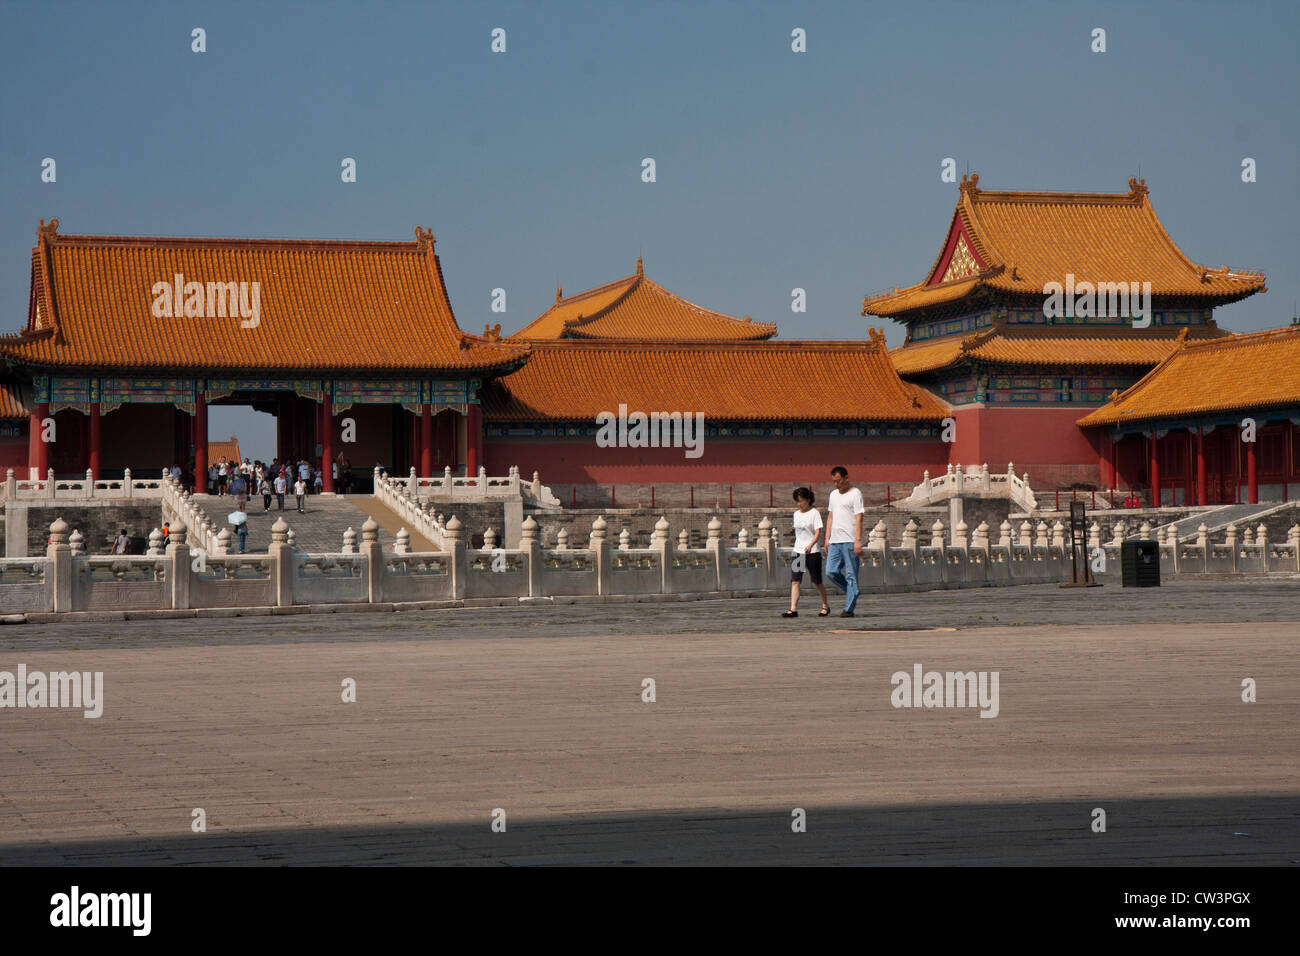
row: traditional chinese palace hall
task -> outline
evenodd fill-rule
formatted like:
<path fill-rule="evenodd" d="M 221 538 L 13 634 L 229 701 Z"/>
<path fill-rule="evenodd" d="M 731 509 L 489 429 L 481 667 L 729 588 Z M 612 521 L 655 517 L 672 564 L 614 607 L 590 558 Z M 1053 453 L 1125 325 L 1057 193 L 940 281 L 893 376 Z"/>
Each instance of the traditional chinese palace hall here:
<path fill-rule="evenodd" d="M 825 478 L 833 465 L 854 463 L 854 478 L 866 482 L 918 480 L 923 469 L 943 469 L 948 449 L 938 438 L 945 407 L 925 390 L 902 382 L 890 362 L 883 337 L 874 332 L 866 341 L 771 341 L 777 327 L 708 310 L 672 293 L 647 277 L 638 257 L 635 274 L 566 298 L 559 289 L 549 310 L 509 338 L 533 347 L 527 363 L 518 371 L 493 381 L 484 391 L 489 471 L 525 462 L 556 483 L 634 484 L 796 482 Z M 621 403 L 631 412 L 701 412 L 705 418 L 705 454 L 697 460 L 686 459 L 681 448 L 596 447 L 597 415 L 617 412 Z"/>
<path fill-rule="evenodd" d="M 0 411 L 10 417 L 2 465 L 40 473 L 152 472 L 178 462 L 204 488 L 208 457 L 207 406 L 240 403 L 277 416 L 277 454 L 291 460 L 334 461 L 339 454 L 365 473 L 377 463 L 393 468 L 477 470 L 483 459 L 479 393 L 490 376 L 507 374 L 525 362 L 530 346 L 464 334 L 457 325 L 430 232 L 417 228 L 414 242 L 376 242 L 221 239 L 60 235 L 56 220 L 41 224 L 32 256 L 30 305 L 25 329 L 0 338 L 5 369 Z M 213 284 L 260 283 L 260 309 L 256 318 L 242 319 L 220 296 L 221 316 L 210 317 Z M 156 283 L 184 288 L 184 312 L 166 318 L 155 315 Z M 47 420 L 53 419 L 53 441 L 41 441 Z M 332 468 L 322 468 L 329 487 Z"/>
<path fill-rule="evenodd" d="M 977 174 L 961 182 L 958 201 L 937 255 L 921 283 L 865 298 L 862 314 L 891 318 L 906 326 L 906 341 L 890 355 L 902 378 L 929 390 L 951 408 L 956 423 L 953 462 L 1012 462 L 1028 471 L 1034 487 L 1163 487 L 1163 501 L 1184 500 L 1188 488 L 1189 432 L 1181 426 L 1158 438 L 1156 452 L 1137 426 L 1106 430 L 1076 424 L 1118 392 L 1124 392 L 1182 348 L 1207 355 L 1237 338 L 1216 324 L 1212 310 L 1266 289 L 1259 272 L 1199 266 L 1183 254 L 1156 217 L 1145 182 L 1131 178 L 1127 193 L 989 191 L 979 188 Z M 1117 283 L 1150 283 L 1149 327 L 1124 314 L 1045 315 L 1047 283 L 1094 288 Z M 1221 431 L 1209 449 L 1210 502 L 1233 496 L 1214 476 L 1231 473 L 1231 448 L 1218 446 L 1227 434 Z M 1248 377 L 1224 386 L 1249 407 L 1254 387 Z M 1265 432 L 1271 450 L 1277 440 L 1293 441 L 1280 421 Z M 1299 378 L 1294 365 L 1276 365 L 1279 378 Z M 1262 350 L 1283 360 L 1278 345 L 1268 344 Z M 1281 459 L 1269 451 L 1270 468 L 1280 467 Z"/>
<path fill-rule="evenodd" d="M 894 319 L 906 327 L 905 344 L 890 351 L 876 329 L 854 341 L 781 340 L 776 325 L 703 308 L 652 280 L 638 258 L 633 274 L 573 295 L 557 288 L 553 305 L 513 335 L 464 333 L 457 324 L 431 233 L 420 228 L 411 242 L 63 236 L 55 219 L 37 230 L 26 327 L 0 339 L 0 468 L 65 475 L 198 467 L 212 459 L 204 410 L 213 404 L 243 404 L 276 415 L 278 456 L 330 462 L 342 453 L 359 473 L 381 464 L 401 473 L 537 471 L 548 484 L 805 483 L 843 463 L 861 484 L 915 482 L 952 464 L 1014 465 L 1038 489 L 1081 487 L 1154 490 L 1163 502 L 1229 501 L 1300 493 L 1300 364 L 1294 329 L 1237 336 L 1218 326 L 1212 309 L 1265 290 L 1261 273 L 1193 264 L 1164 232 L 1138 179 L 1122 194 L 984 191 L 967 176 L 937 256 L 921 283 L 865 298 L 862 313 Z M 695 459 L 678 447 L 600 447 L 598 416 L 628 412 L 703 414 L 705 452 Z M 1068 277 L 1075 283 L 1150 282 L 1149 326 L 1112 314 L 1045 315 L 1045 288 Z M 205 309 L 213 284 L 258 283 L 261 309 L 256 319 Z M 159 284 L 176 288 L 176 316 L 157 317 L 154 289 Z M 1257 443 L 1235 441 L 1231 422 L 1256 421 Z"/>

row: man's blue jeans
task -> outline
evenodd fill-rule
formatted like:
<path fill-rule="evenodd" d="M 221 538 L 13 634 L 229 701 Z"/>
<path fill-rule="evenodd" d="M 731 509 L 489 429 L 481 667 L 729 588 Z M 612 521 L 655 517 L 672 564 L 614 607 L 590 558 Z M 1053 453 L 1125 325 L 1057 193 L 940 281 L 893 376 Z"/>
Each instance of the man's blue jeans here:
<path fill-rule="evenodd" d="M 837 587 L 845 592 L 845 610 L 849 612 L 854 611 L 859 592 L 858 579 L 859 559 L 853 550 L 853 543 L 849 542 L 831 543 L 828 548 L 826 575 Z"/>

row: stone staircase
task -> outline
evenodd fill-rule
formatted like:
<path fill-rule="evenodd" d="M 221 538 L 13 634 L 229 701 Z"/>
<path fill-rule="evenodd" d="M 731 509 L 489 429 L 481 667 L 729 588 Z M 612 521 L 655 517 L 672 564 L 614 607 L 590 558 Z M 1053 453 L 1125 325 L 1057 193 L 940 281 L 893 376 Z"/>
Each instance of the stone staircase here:
<path fill-rule="evenodd" d="M 1232 504 L 1208 511 L 1200 511 L 1172 524 L 1179 541 L 1195 540 L 1200 524 L 1205 523 L 1208 534 L 1224 530 L 1230 523 L 1242 528 L 1249 524 L 1252 528 L 1259 519 L 1275 511 L 1286 509 L 1288 505 L 1273 502 L 1254 504 Z"/>
<path fill-rule="evenodd" d="M 297 513 L 293 496 L 288 495 L 283 512 L 277 511 L 274 496 L 270 512 L 264 512 L 260 495 L 250 499 L 247 507 L 248 521 L 247 551 L 252 552 L 267 552 L 271 539 L 271 529 L 277 518 L 282 516 L 295 534 L 295 547 L 300 551 L 338 553 L 342 547 L 344 533 L 349 527 L 356 532 L 358 545 L 361 540 L 361 529 L 369 514 L 346 496 L 308 495 L 305 501 L 305 513 Z M 233 496 L 195 495 L 191 499 L 208 514 L 219 527 L 230 527 L 225 521 L 227 515 L 236 508 Z M 379 540 L 384 550 L 391 550 L 394 543 L 393 531 L 387 527 L 391 522 L 380 521 Z M 232 540 L 232 551 L 237 549 L 237 540 Z M 369 506 L 370 496 L 363 496 Z"/>

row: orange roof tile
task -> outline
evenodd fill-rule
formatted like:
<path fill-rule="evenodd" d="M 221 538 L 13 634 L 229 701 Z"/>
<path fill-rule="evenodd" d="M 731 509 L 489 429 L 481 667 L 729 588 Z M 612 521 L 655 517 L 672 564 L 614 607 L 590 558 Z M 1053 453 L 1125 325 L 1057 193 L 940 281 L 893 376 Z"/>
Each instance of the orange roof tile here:
<path fill-rule="evenodd" d="M 957 363 L 961 359 L 963 346 L 967 341 L 975 337 L 976 334 L 966 336 L 956 335 L 944 336 L 931 340 L 905 345 L 891 350 L 889 355 L 899 374 L 903 376 L 931 371 L 947 367 Z"/>
<path fill-rule="evenodd" d="M 625 340 L 538 342 L 527 364 L 517 372 L 488 384 L 483 399 L 487 419 L 500 421 L 595 420 L 596 415 L 625 403 L 630 410 L 698 412 L 719 420 L 886 421 L 940 421 L 948 412 L 928 391 L 901 381 L 888 359 L 882 336 L 868 341 L 823 341 L 652 343 Z"/>
<path fill-rule="evenodd" d="M 18 419 L 27 420 L 29 416 L 29 411 L 22 400 L 21 387 L 16 383 L 0 383 L 0 419 Z"/>
<path fill-rule="evenodd" d="M 209 440 L 207 444 L 207 459 L 209 463 L 219 462 L 223 457 L 228 461 L 241 461 L 238 442 L 236 436 L 232 436 L 227 440 Z"/>
<path fill-rule="evenodd" d="M 737 318 L 702 308 L 672 293 L 644 275 L 640 258 L 636 274 L 566 298 L 557 290 L 557 302 L 538 318 L 509 338 L 516 340 L 534 341 L 561 339 L 623 339 L 687 341 L 698 340 L 744 340 L 769 338 L 777 332 L 774 324 L 752 322 L 749 317 Z"/>
<path fill-rule="evenodd" d="M 1294 404 L 1300 404 L 1300 326 L 1289 327 L 1198 342 L 1183 339 L 1177 349 L 1136 384 L 1077 422 L 1084 427 Z"/>
<path fill-rule="evenodd" d="M 939 370 L 966 361 L 1005 365 L 1133 366 L 1154 366 L 1176 349 L 1181 329 L 1169 327 L 1138 329 L 1127 326 L 1110 327 L 1093 325 L 1059 326 L 1018 325 L 997 322 L 989 328 L 963 336 L 953 335 L 906 345 L 892 350 L 890 356 L 902 376 Z M 1192 340 L 1220 338 L 1231 334 L 1212 324 L 1189 328 Z"/>
<path fill-rule="evenodd" d="M 1189 261 L 1165 231 L 1149 202 L 1145 181 L 1131 180 L 1128 194 L 991 191 L 978 189 L 978 174 L 964 179 L 945 244 L 925 280 L 911 287 L 865 298 L 862 313 L 905 320 L 911 311 L 957 302 L 979 291 L 1041 295 L 1047 282 L 1065 283 L 1068 272 L 1079 282 L 1150 282 L 1153 296 L 1191 297 L 1207 305 L 1229 303 L 1266 289 L 1263 273 L 1206 268 Z"/>
<path fill-rule="evenodd" d="M 385 242 L 71 236 L 57 234 L 57 219 L 41 226 L 34 254 L 28 327 L 20 334 L 0 336 L 0 353 L 34 364 L 67 367 L 98 367 L 421 370 L 469 373 L 514 367 L 526 357 L 527 346 L 462 333 L 455 320 L 431 233 L 417 228 L 414 242 Z M 188 283 L 260 282 L 260 322 L 254 327 L 242 327 L 240 318 L 154 317 L 154 283 L 171 283 L 178 272 Z"/>

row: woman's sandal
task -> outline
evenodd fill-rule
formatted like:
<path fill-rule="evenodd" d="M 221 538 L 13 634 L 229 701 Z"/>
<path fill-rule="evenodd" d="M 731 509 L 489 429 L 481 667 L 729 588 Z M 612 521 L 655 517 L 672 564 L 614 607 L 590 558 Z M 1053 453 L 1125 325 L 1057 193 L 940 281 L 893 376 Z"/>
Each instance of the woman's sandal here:
<path fill-rule="evenodd" d="M 828 606 L 823 606 L 821 610 L 818 615 L 820 617 L 828 616 L 830 614 L 830 610 Z"/>
<path fill-rule="evenodd" d="M 798 612 L 794 610 L 784 612 L 781 616 L 784 618 L 793 618 L 798 616 Z"/>

